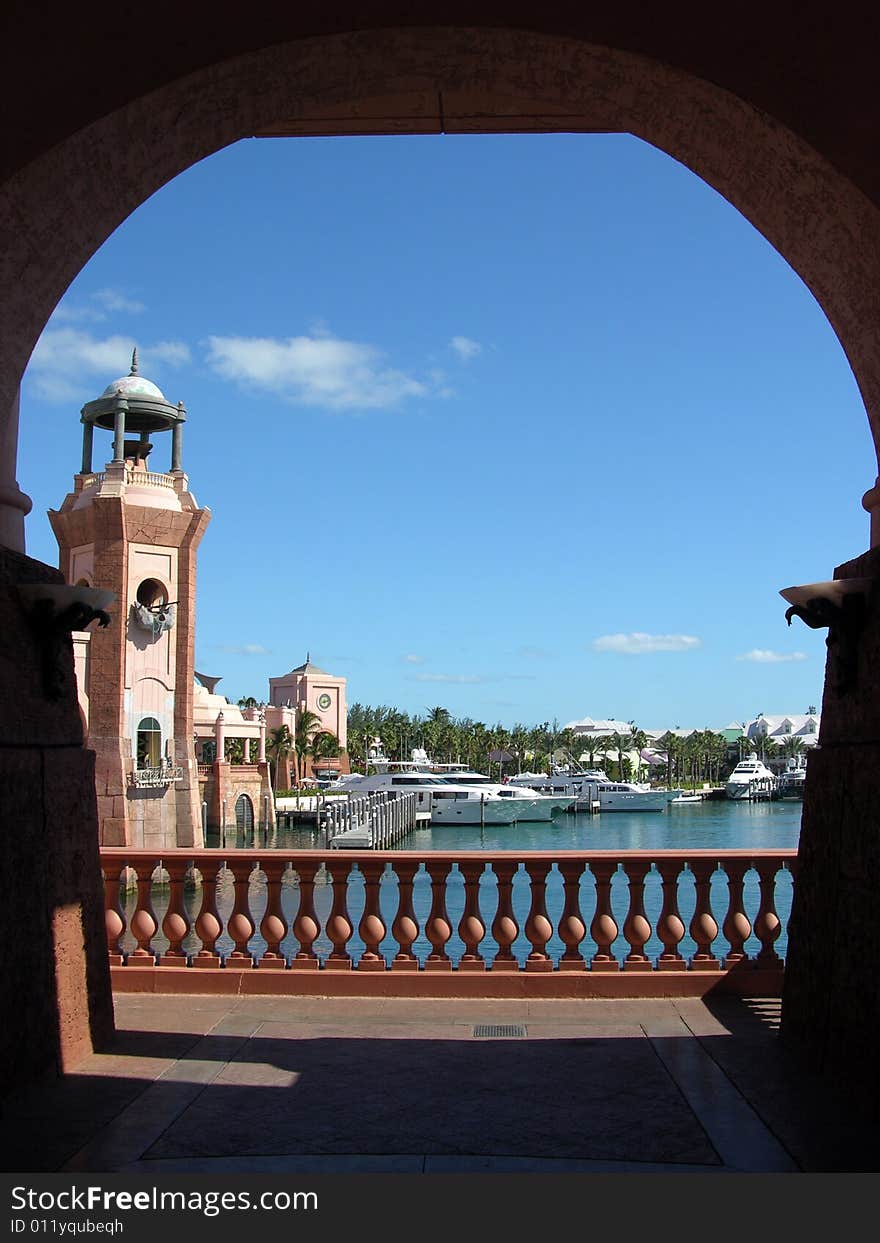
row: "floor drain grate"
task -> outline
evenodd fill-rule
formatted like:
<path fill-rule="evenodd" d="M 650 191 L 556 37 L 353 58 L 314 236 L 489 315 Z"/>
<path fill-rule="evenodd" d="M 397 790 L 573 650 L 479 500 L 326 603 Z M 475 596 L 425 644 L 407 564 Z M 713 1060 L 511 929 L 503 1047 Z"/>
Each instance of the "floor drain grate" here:
<path fill-rule="evenodd" d="M 480 1038 L 524 1038 L 527 1034 L 525 1025 L 519 1024 L 479 1024 L 473 1026 L 473 1036 Z"/>

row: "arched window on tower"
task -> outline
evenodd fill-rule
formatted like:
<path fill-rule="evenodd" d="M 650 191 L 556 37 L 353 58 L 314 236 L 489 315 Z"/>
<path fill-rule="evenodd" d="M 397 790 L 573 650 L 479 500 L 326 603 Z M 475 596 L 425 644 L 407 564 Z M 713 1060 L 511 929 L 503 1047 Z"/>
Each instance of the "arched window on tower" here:
<path fill-rule="evenodd" d="M 138 769 L 157 768 L 161 766 L 161 728 L 158 721 L 150 716 L 141 719 L 137 731 L 137 739 L 136 760 Z"/>

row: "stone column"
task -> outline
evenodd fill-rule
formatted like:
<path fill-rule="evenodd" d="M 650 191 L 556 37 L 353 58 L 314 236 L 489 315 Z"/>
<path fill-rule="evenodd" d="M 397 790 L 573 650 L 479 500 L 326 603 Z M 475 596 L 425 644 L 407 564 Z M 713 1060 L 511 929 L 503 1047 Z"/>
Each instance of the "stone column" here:
<path fill-rule="evenodd" d="M 121 465 L 124 461 L 125 417 L 127 410 L 127 402 L 120 392 L 117 398 L 114 421 L 113 460 L 114 465 Z"/>
<path fill-rule="evenodd" d="M 880 766 L 880 547 L 834 569 L 834 579 L 863 578 L 874 580 L 868 594 L 865 622 L 856 635 L 856 679 L 840 691 L 839 637 L 828 646 L 819 743 L 808 756 L 793 905 L 789 924 L 780 1035 L 782 1042 L 817 1074 L 833 1077 L 838 1096 L 867 1115 L 880 1116 L 880 1072 L 874 1035 L 880 1027 L 880 999 L 872 950 L 880 935 L 880 907 L 874 880 L 880 873 L 880 836 L 877 832 L 877 776 Z"/>
<path fill-rule="evenodd" d="M 92 472 L 93 449 L 93 437 L 94 425 L 90 422 L 83 422 L 83 429 L 82 456 L 81 474 L 88 474 Z"/>
<path fill-rule="evenodd" d="M 32 505 L 30 498 L 21 491 L 16 480 L 16 468 L 19 416 L 19 391 L 17 393 L 5 419 L 0 418 L 0 546 L 23 554 L 25 550 L 24 518 L 30 512 Z"/>
<path fill-rule="evenodd" d="M 216 761 L 221 762 L 225 762 L 225 742 L 226 738 L 225 729 L 225 717 L 222 711 L 218 715 L 215 724 L 216 756 Z"/>
<path fill-rule="evenodd" d="M 258 763 L 263 764 L 267 762 L 266 751 L 266 723 L 265 714 L 261 713 L 259 719 L 260 732 L 259 733 L 258 756 Z"/>
<path fill-rule="evenodd" d="M 172 430 L 172 445 L 171 472 L 182 471 L 182 422 L 174 423 Z"/>
<path fill-rule="evenodd" d="M 248 737 L 243 737 L 242 741 L 243 743 L 243 764 L 251 764 L 251 739 Z"/>

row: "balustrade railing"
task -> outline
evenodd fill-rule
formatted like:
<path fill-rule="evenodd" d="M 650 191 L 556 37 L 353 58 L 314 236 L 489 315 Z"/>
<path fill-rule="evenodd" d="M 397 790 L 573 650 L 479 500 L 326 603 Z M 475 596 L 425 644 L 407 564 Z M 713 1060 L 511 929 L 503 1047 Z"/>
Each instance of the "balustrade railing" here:
<path fill-rule="evenodd" d="M 714 990 L 773 996 L 781 990 L 787 920 L 792 898 L 796 851 L 580 852 L 458 853 L 370 850 L 142 850 L 102 847 L 108 944 L 115 988 L 162 991 L 161 968 L 187 968 L 191 975 L 174 977 L 173 991 L 212 991 L 431 994 L 577 996 L 695 995 Z"/>

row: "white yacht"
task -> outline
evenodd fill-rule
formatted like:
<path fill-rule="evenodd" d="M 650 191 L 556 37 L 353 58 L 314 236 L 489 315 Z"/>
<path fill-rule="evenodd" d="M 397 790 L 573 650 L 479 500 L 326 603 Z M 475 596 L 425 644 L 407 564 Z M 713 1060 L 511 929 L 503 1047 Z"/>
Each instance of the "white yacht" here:
<path fill-rule="evenodd" d="M 600 812 L 611 811 L 664 811 L 669 803 L 668 792 L 664 790 L 654 790 L 636 783 L 610 781 L 606 777 L 605 781 L 585 783 L 584 789 L 587 796 L 594 791 L 600 807 Z"/>
<path fill-rule="evenodd" d="M 541 774 L 537 784 L 515 781 L 514 777 L 505 783 L 497 783 L 485 775 L 458 763 L 436 764 L 431 765 L 431 772 L 450 784 L 462 784 L 473 785 L 483 790 L 492 791 L 503 799 L 530 797 L 535 801 L 535 820 L 548 820 L 563 811 L 570 809 L 575 800 L 575 795 L 555 793 L 546 785 L 547 777 Z M 530 793 L 526 796 L 523 792 L 526 788 Z"/>
<path fill-rule="evenodd" d="M 506 824 L 537 819 L 537 799 L 515 790 L 503 795 L 474 785 L 451 782 L 427 771 L 418 763 L 382 759 L 379 764 L 380 771 L 370 775 L 340 779 L 333 788 L 337 792 L 366 793 L 385 790 L 391 797 L 414 792 L 417 796 L 417 811 L 429 812 L 433 824 Z"/>
<path fill-rule="evenodd" d="M 752 755 L 740 761 L 729 776 L 725 786 L 725 792 L 728 799 L 745 800 L 760 792 L 766 795 L 776 788 L 776 778 L 770 769 L 756 756 Z"/>
<path fill-rule="evenodd" d="M 653 790 L 646 786 L 630 782 L 613 782 L 602 769 L 590 769 L 577 772 L 540 775 L 549 789 L 557 794 L 563 792 L 575 800 L 575 805 L 599 803 L 599 811 L 663 811 L 671 797 L 667 790 Z M 531 787 L 536 774 L 523 773 L 511 778 L 511 783 Z"/>

